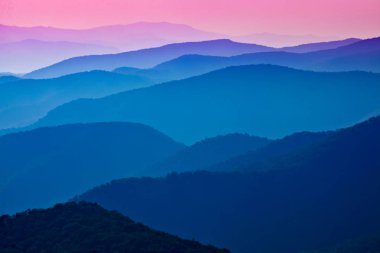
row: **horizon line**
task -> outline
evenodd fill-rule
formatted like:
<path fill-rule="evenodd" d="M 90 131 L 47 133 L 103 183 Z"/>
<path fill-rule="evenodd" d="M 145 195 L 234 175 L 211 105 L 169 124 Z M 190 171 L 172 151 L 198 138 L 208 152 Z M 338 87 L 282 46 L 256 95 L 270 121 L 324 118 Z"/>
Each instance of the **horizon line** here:
<path fill-rule="evenodd" d="M 253 35 L 263 35 L 267 34 L 271 35 L 290 36 L 311 36 L 317 39 L 326 39 L 330 38 L 329 42 L 330 41 L 337 40 L 341 40 L 353 38 L 362 39 L 367 39 L 376 37 L 380 36 L 380 35 L 376 36 L 371 36 L 365 37 L 355 36 L 339 37 L 335 35 L 326 35 L 307 33 L 279 33 L 267 31 L 256 32 L 252 32 L 238 35 L 234 35 L 225 33 L 216 32 L 199 28 L 188 24 L 183 23 L 179 23 L 164 21 L 135 21 L 137 22 L 125 23 L 121 23 L 107 24 L 95 26 L 84 27 L 80 28 L 76 27 L 50 26 L 52 25 L 34 25 L 30 26 L 24 25 L 19 25 L 0 23 L 0 26 L 13 27 L 29 29 L 34 28 L 46 28 L 64 30 L 80 31 L 87 30 L 109 27 L 124 26 L 128 26 L 142 24 L 165 24 L 183 26 L 200 31 L 210 33 L 217 35 L 232 37 L 241 37 Z M 335 36 L 337 39 L 330 39 Z"/>

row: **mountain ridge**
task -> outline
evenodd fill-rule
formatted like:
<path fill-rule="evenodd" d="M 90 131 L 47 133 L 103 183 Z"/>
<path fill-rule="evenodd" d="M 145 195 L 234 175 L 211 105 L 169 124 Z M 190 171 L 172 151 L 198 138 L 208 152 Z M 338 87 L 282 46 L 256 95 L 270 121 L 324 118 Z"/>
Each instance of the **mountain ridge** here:
<path fill-rule="evenodd" d="M 175 43 L 166 45 L 159 47 L 143 49 L 115 54 L 102 55 L 98 56 L 89 56 L 75 57 L 32 72 L 25 75 L 28 78 L 49 78 L 72 73 L 93 70 L 114 70 L 115 68 L 127 66 L 137 68 L 147 68 L 152 67 L 160 63 L 180 56 L 186 54 L 198 53 L 198 54 L 231 56 L 249 52 L 257 52 L 273 50 L 274 49 L 260 45 L 234 42 L 228 39 L 218 39 L 209 41 L 191 42 Z"/>
<path fill-rule="evenodd" d="M 0 116 L 2 119 L 0 123 L 0 129 L 22 127 L 30 124 L 42 117 L 49 111 L 55 107 L 79 98 L 97 98 L 132 89 L 147 86 L 153 83 L 149 80 L 140 76 L 124 75 L 102 71 L 87 72 L 77 73 L 52 79 L 31 80 L 29 79 L 17 79 L 10 82 L 5 82 L 0 85 Z M 4 78 L 0 76 L 0 82 Z"/>
<path fill-rule="evenodd" d="M 41 128 L 23 132 L 5 135 L 0 137 L 0 165 L 0 213 L 12 213 L 29 208 L 46 207 L 59 202 L 65 201 L 73 195 L 106 181 L 126 176 L 146 175 L 145 168 L 176 153 L 186 146 L 178 142 L 148 126 L 136 123 L 116 122 L 104 122 L 102 123 L 78 124 Z"/>
<path fill-rule="evenodd" d="M 237 156 L 251 152 L 267 146 L 274 141 L 268 139 L 244 134 L 235 133 L 233 134 L 221 135 L 214 137 L 207 138 L 197 142 L 192 145 L 185 148 L 169 158 L 156 164 L 150 169 L 154 174 L 150 173 L 150 176 L 157 175 L 164 175 L 170 172 L 180 172 L 187 171 L 204 170 L 215 164 L 218 164 Z"/>
<path fill-rule="evenodd" d="M 343 46 L 333 49 L 328 49 L 314 52 L 296 53 L 292 53 L 290 49 L 282 51 L 281 50 L 268 52 L 249 54 L 227 57 L 218 56 L 192 55 L 184 55 L 170 61 L 164 62 L 150 69 L 136 71 L 135 73 L 144 76 L 160 79 L 164 81 L 170 79 L 181 79 L 202 74 L 222 68 L 233 66 L 256 64 L 270 64 L 311 71 L 327 71 L 331 72 L 342 71 L 355 71 L 380 72 L 380 64 L 377 64 L 380 58 L 380 38 L 373 38 L 375 39 L 362 40 Z M 294 50 L 300 50 L 296 47 L 293 47 Z M 346 61 L 341 60 L 346 58 Z"/>

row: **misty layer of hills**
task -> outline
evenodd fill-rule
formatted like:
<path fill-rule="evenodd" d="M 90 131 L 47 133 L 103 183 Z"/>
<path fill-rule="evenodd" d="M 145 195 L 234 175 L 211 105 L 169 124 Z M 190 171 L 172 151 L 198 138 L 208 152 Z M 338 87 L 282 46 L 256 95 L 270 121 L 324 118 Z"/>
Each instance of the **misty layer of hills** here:
<path fill-rule="evenodd" d="M 27 73 L 37 69 L 45 67 L 66 59 L 82 55 L 93 55 L 120 52 L 117 49 L 109 47 L 91 44 L 79 43 L 63 41 L 45 41 L 28 39 L 20 41 L 6 43 L 0 43 L 0 70 L 16 73 Z M 1 36 L 0 41 L 1 42 Z"/>
<path fill-rule="evenodd" d="M 85 56 L 72 58 L 55 64 L 32 72 L 25 75 L 26 78 L 50 78 L 84 71 L 99 70 L 112 70 L 116 68 L 127 66 L 137 68 L 149 68 L 166 61 L 168 61 L 184 55 L 195 54 L 217 56 L 230 56 L 250 53 L 272 51 L 273 49 L 260 45 L 239 43 L 228 40 L 212 40 L 214 41 L 192 42 L 171 44 L 156 48 L 150 48 L 116 54 L 96 55 Z"/>
<path fill-rule="evenodd" d="M 15 205 L 13 211 L 35 206 L 45 206 L 70 198 L 65 193 L 75 194 L 89 188 L 92 181 L 94 186 L 113 177 L 120 178 L 138 168 L 147 173 L 146 168 L 159 167 L 168 171 L 193 170 L 198 165 L 213 163 L 212 172 L 173 174 L 163 178 L 122 179 L 91 190 L 76 199 L 96 202 L 109 209 L 115 209 L 154 228 L 230 249 L 234 252 L 251 252 L 255 250 L 267 252 L 294 252 L 298 250 L 310 250 L 334 245 L 339 242 L 377 233 L 380 189 L 377 185 L 379 177 L 379 118 L 374 118 L 355 126 L 334 132 L 294 134 L 281 140 L 270 141 L 260 138 L 236 134 L 208 139 L 186 148 L 146 126 L 126 123 L 112 123 L 77 125 L 37 129 L 30 132 L 7 135 L 0 138 L 6 159 L 2 164 L 9 169 L 7 175 L 15 181 L 7 186 L 13 190 L 2 190 L 2 199 L 6 203 Z M 196 162 L 193 168 L 187 168 L 190 155 Z M 218 151 L 221 156 L 216 159 L 214 152 L 218 147 L 225 152 Z M 147 147 L 151 147 L 153 158 L 149 161 Z M 14 175 L 15 168 L 24 168 L 19 175 Z M 164 166 L 175 160 L 174 167 Z M 234 171 L 225 174 L 226 166 Z M 227 161 L 229 153 L 234 153 L 234 157 Z M 3 206 L 5 213 L 13 210 Z M 166 157 L 162 155 L 165 146 L 167 151 Z M 241 151 L 232 150 L 240 146 Z M 302 235 L 303 241 L 296 243 Z"/>
<path fill-rule="evenodd" d="M 262 172 L 263 168 L 247 164 L 240 170 L 238 166 L 231 173 L 205 172 L 174 174 L 161 178 L 121 179 L 96 188 L 82 195 L 76 199 L 96 202 L 104 207 L 117 210 L 154 228 L 230 249 L 234 252 L 295 252 L 330 247 L 345 241 L 374 235 L 379 232 L 380 192 L 379 180 L 380 176 L 380 118 L 373 118 L 358 125 L 314 138 L 313 142 L 303 147 L 289 150 L 289 145 L 282 145 L 282 152 L 278 152 L 281 148 L 281 143 L 277 149 L 270 148 L 273 152 L 271 156 L 267 155 L 267 159 L 271 159 L 271 165 Z"/>
<path fill-rule="evenodd" d="M 81 124 L 62 126 L 54 128 L 42 128 L 31 131 L 8 135 L 0 137 L 0 213 L 12 213 L 33 207 L 47 207 L 58 202 L 65 201 L 71 197 L 90 188 L 113 179 L 130 176 L 143 175 L 143 169 L 165 159 L 183 149 L 184 145 L 176 142 L 166 136 L 147 126 L 129 123 L 96 123 L 94 124 Z"/>
<path fill-rule="evenodd" d="M 15 77 L 7 76 L 0 77 L 0 129 L 20 127 L 26 126 L 33 123 L 40 118 L 44 116 L 52 109 L 60 105 L 73 100 L 81 98 L 97 98 L 128 90 L 147 86 L 152 83 L 151 81 L 139 76 L 128 75 L 128 76 L 115 73 L 100 71 L 93 71 L 74 74 L 52 79 L 35 80 L 23 79 L 19 79 Z"/>
<path fill-rule="evenodd" d="M 177 42 L 210 40 L 224 37 L 223 36 L 198 30 L 188 26 L 168 23 L 152 23 L 142 22 L 128 25 L 122 25 L 106 26 L 89 29 L 64 29 L 49 27 L 21 27 L 0 25 L 0 71 L 10 71 L 16 73 L 25 73 L 73 57 L 86 55 L 107 54 L 146 48 L 155 47 Z"/>
<path fill-rule="evenodd" d="M 212 136 L 237 132 L 245 132 L 252 135 L 274 138 L 281 137 L 299 131 L 316 131 L 336 129 L 358 122 L 379 112 L 380 104 L 379 96 L 380 92 L 380 74 L 361 72 L 326 73 L 302 71 L 283 67 L 268 65 L 250 65 L 244 66 L 230 67 L 192 78 L 170 82 L 146 88 L 121 93 L 98 99 L 87 100 L 83 99 L 71 102 L 52 110 L 33 126 L 50 126 L 70 123 L 85 122 L 114 121 L 126 121 L 137 122 L 149 125 L 181 142 L 190 143 Z"/>
<path fill-rule="evenodd" d="M 29 39 L 36 40 L 53 42 L 60 41 L 68 41 L 76 43 L 88 43 L 117 48 L 124 51 L 128 51 L 145 48 L 161 46 L 166 44 L 175 43 L 186 41 L 199 41 L 226 38 L 226 35 L 217 34 L 198 30 L 186 25 L 163 22 L 139 22 L 134 24 L 104 26 L 87 29 L 65 29 L 41 26 L 35 27 L 23 27 L 0 25 L 0 42 L 5 43 L 10 43 Z"/>
<path fill-rule="evenodd" d="M 272 34 L 254 34 L 246 36 L 231 36 L 199 30 L 186 25 L 163 22 L 156 23 L 152 22 L 140 22 L 135 24 L 105 26 L 88 29 L 65 29 L 50 27 L 23 27 L 0 25 L 0 72 L 26 73 L 72 57 L 87 55 L 104 54 L 123 52 L 161 46 L 174 43 L 202 41 L 220 39 L 226 38 L 241 42 L 259 44 L 278 47 L 285 46 L 292 46 L 300 44 L 311 43 L 310 46 L 295 47 L 294 50 L 301 50 L 301 52 L 337 47 L 349 42 L 348 40 L 316 43 L 310 42 L 327 41 L 332 39 L 322 38 L 308 35 L 306 36 L 295 36 Z"/>
<path fill-rule="evenodd" d="M 149 84 L 157 84 L 162 82 L 186 78 L 207 73 L 225 67 L 252 64 L 268 63 L 305 69 L 314 69 L 323 70 L 333 61 L 335 69 L 328 67 L 326 68 L 331 70 L 371 70 L 378 72 L 377 62 L 379 48 L 379 39 L 363 40 L 349 39 L 343 41 L 308 44 L 285 49 L 295 53 L 275 52 L 246 54 L 229 57 L 208 55 L 233 55 L 251 52 L 264 52 L 272 49 L 257 45 L 237 43 L 227 40 L 172 44 L 162 47 L 106 56 L 104 55 L 70 59 L 47 68 L 46 72 L 57 68 L 58 72 L 62 63 L 67 65 L 70 71 L 39 77 L 59 76 L 70 73 L 78 74 L 65 77 L 54 78 L 47 80 L 21 80 L 17 83 L 6 85 L 1 89 L 2 96 L 7 98 L 0 108 L 0 115 L 4 119 L 0 124 L 1 129 L 21 127 L 31 124 L 42 117 L 49 111 L 62 104 L 80 98 L 94 98 L 101 97 L 133 88 L 143 87 Z M 124 78 L 112 73 L 103 72 L 77 73 L 85 70 L 95 70 L 97 69 L 112 70 L 116 73 L 123 74 Z M 0 83 L 5 83 L 18 80 L 15 76 L 1 76 Z M 337 68 L 336 60 L 343 59 L 345 66 Z M 141 69 L 130 66 L 146 66 L 157 65 L 149 69 Z M 297 53 L 324 49 L 333 48 L 312 53 Z M 190 53 L 207 54 L 205 55 L 187 55 Z M 115 87 L 114 82 L 125 84 Z M 33 77 L 34 73 L 22 77 Z M 83 91 L 82 87 L 86 87 L 86 92 Z M 90 65 L 84 64 L 81 59 Z M 121 67 L 114 70 L 117 65 Z M 367 62 L 361 61 L 362 57 Z M 91 82 L 97 85 L 91 86 Z M 8 104 L 9 99 L 13 102 Z M 176 59 L 166 61 L 172 58 Z"/>
<path fill-rule="evenodd" d="M 109 55 L 77 57 L 69 59 L 35 71 L 25 75 L 28 78 L 50 78 L 83 71 L 98 70 L 111 70 L 122 67 L 143 68 L 151 68 L 163 62 L 172 60 L 178 57 L 195 54 L 209 56 L 236 56 L 245 54 L 249 55 L 230 59 L 228 58 L 223 58 L 222 62 L 218 62 L 219 67 L 254 63 L 269 63 L 291 66 L 295 65 L 300 68 L 311 69 L 320 67 L 320 69 L 329 69 L 329 66 L 324 67 L 323 62 L 333 61 L 341 57 L 354 55 L 357 53 L 362 53 L 360 49 L 366 45 L 359 46 L 359 49 L 352 51 L 350 49 L 337 51 L 333 50 L 361 42 L 355 39 L 319 44 L 303 45 L 281 49 L 277 49 L 254 44 L 248 44 L 240 43 L 224 39 L 219 40 L 187 43 L 170 44 L 160 47 Z M 358 70 L 366 70 L 366 66 L 361 65 L 357 62 Z M 316 50 L 316 54 L 298 54 L 301 52 L 311 52 Z M 204 73 L 213 69 L 209 68 L 204 69 Z M 339 70 L 351 70 L 343 67 Z M 204 63 L 200 60 L 200 64 L 207 64 L 208 62 Z M 360 54 L 356 56 L 359 58 Z"/>
<path fill-rule="evenodd" d="M 69 203 L 65 204 L 60 204 L 45 210 L 31 210 L 12 216 L 0 216 L 0 249 L 2 253 L 21 253 L 28 252 L 32 253 L 51 252 L 93 252 L 106 253 L 113 252 L 136 253 L 226 253 L 230 251 L 216 248 L 212 246 L 205 246 L 193 240 L 185 240 L 169 234 L 153 230 L 122 215 L 116 212 L 107 211 L 95 204 L 81 203 Z"/>
<path fill-rule="evenodd" d="M 125 123 L 99 123 L 36 129 L 29 132 L 6 135 L 0 138 L 2 158 L 2 177 L 11 179 L 2 183 L 1 199 L 11 206 L 2 206 L 4 213 L 39 206 L 46 206 L 67 199 L 91 186 L 106 181 L 111 177 L 120 178 L 127 173 L 140 173 L 132 170 L 140 168 L 146 174 L 146 168 L 159 168 L 162 164 L 161 170 L 197 170 L 196 166 L 208 166 L 215 172 L 190 172 L 182 174 L 175 173 L 162 178 L 133 178 L 117 180 L 95 188 L 74 199 L 98 203 L 108 209 L 114 209 L 153 228 L 205 243 L 228 248 L 235 252 L 294 252 L 318 249 L 341 248 L 350 253 L 361 253 L 363 248 L 377 248 L 374 240 L 359 240 L 354 248 L 340 245 L 348 240 L 355 240 L 366 237 L 370 238 L 378 232 L 380 207 L 379 168 L 380 118 L 374 118 L 343 130 L 315 133 L 304 132 L 273 141 L 241 134 L 234 134 L 207 139 L 188 147 L 180 144 L 144 125 Z M 16 215 L 20 223 L 11 231 L 5 230 L 13 250 L 41 239 L 27 241 L 20 229 L 35 223 L 40 232 L 39 238 L 50 238 L 38 220 L 42 220 L 28 213 Z M 69 247 L 61 241 L 62 235 L 53 233 L 58 243 L 40 247 Z M 71 215 L 78 215 L 72 226 L 81 226 L 82 218 L 76 211 L 68 209 Z M 88 227 L 89 245 L 96 234 L 96 228 Z M 12 224 L 7 217 L 2 217 L 3 224 Z M 62 229 L 55 222 L 50 229 Z M 189 157 L 195 160 L 189 169 Z M 226 173 L 225 164 L 233 171 Z M 56 219 L 60 212 L 48 218 Z M 21 235 L 16 243 L 15 234 Z M 217 149 L 220 157 L 214 156 Z M 30 221 L 19 218 L 26 216 Z M 109 233 L 118 232 L 112 228 Z M 119 246 L 116 240 L 112 245 Z"/>
<path fill-rule="evenodd" d="M 347 44 L 343 44 L 339 47 L 327 50 L 317 50 L 313 52 L 298 53 L 304 50 L 311 49 L 313 45 L 307 45 L 284 49 L 284 51 L 276 52 L 259 53 L 247 54 L 229 57 L 222 57 L 202 55 L 185 55 L 172 60 L 159 64 L 153 68 L 147 69 L 134 69 L 133 71 L 128 67 L 123 67 L 113 70 L 118 73 L 134 74 L 146 77 L 160 81 L 165 81 L 177 79 L 181 79 L 196 75 L 202 74 L 225 67 L 232 66 L 252 64 L 271 64 L 292 67 L 299 69 L 319 71 L 345 71 L 360 70 L 365 71 L 380 72 L 380 39 L 376 38 L 361 41 L 349 40 Z"/>

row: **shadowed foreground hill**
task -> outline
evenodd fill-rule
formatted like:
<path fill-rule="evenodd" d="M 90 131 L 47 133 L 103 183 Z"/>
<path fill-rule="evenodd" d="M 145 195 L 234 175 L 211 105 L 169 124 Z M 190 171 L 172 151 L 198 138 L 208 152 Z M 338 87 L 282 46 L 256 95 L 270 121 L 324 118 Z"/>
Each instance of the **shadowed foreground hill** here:
<path fill-rule="evenodd" d="M 249 134 L 271 138 L 278 138 L 295 132 L 306 131 L 316 131 L 336 129 L 350 125 L 374 115 L 380 110 L 380 74 L 375 74 L 363 72 L 348 72 L 328 73 L 303 71 L 271 65 L 251 65 L 245 66 L 231 67 L 188 79 L 170 82 L 150 87 L 121 93 L 99 99 L 82 99 L 68 103 L 49 112 L 47 116 L 36 123 L 33 127 L 83 122 L 118 121 L 140 122 L 151 126 L 169 135 L 178 141 L 190 143 L 212 136 L 237 132 L 244 132 Z"/>
<path fill-rule="evenodd" d="M 58 202 L 65 201 L 69 198 L 92 187 L 110 180 L 128 176 L 142 175 L 144 168 L 175 154 L 185 146 L 174 141 L 167 136 L 145 125 L 129 123 L 114 123 L 79 124 L 37 129 L 27 132 L 6 135 L 0 137 L 0 213 L 9 213 L 35 207 L 46 207 Z"/>
<path fill-rule="evenodd" d="M 231 249 L 234 252 L 242 252 L 291 253 L 328 247 L 344 241 L 373 235 L 380 231 L 380 184 L 380 118 L 374 118 L 349 128 L 340 130 L 320 142 L 283 157 L 274 158 L 270 171 L 249 173 L 200 173 L 172 174 L 164 178 L 121 179 L 96 188 L 77 198 L 98 203 L 106 208 L 115 209 L 139 221 L 161 230 Z M 250 170 L 255 170 L 255 164 Z"/>
<path fill-rule="evenodd" d="M 43 210 L 31 210 L 11 216 L 0 216 L 0 251 L 3 253 L 20 253 L 27 252 L 31 253 L 52 252 L 80 253 L 87 252 L 109 253 L 111 252 L 136 253 L 227 253 L 230 251 L 218 249 L 212 246 L 206 246 L 194 241 L 184 240 L 171 235 L 153 230 L 139 223 L 135 223 L 130 219 L 116 212 L 107 211 L 95 204 L 81 203 L 69 203 L 65 204 L 59 204 L 51 208 Z"/>

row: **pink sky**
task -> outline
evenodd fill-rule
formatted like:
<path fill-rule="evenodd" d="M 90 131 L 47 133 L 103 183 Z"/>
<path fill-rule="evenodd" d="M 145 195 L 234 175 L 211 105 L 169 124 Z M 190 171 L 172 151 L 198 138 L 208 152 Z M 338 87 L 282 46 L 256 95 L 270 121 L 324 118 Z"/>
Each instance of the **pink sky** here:
<path fill-rule="evenodd" d="M 81 28 L 115 24 L 126 24 L 141 21 L 162 21 L 187 24 L 200 29 L 234 35 L 262 32 L 269 32 L 287 34 L 311 34 L 323 36 L 354 37 L 371 37 L 380 36 L 380 0 L 0 0 L 0 23 L 9 25 L 30 26 L 39 25 L 72 28 Z"/>

